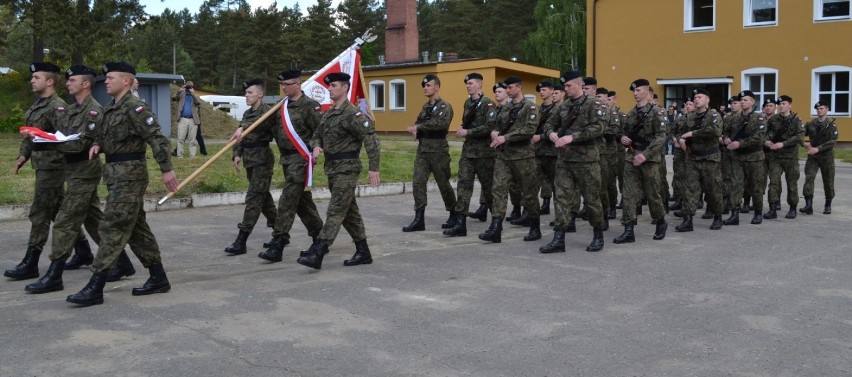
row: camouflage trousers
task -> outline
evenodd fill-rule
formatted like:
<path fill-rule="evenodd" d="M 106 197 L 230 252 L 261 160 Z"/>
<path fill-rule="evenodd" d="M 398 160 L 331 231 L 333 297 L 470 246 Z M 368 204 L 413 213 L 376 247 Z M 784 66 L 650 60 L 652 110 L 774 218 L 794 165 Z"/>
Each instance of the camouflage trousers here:
<path fill-rule="evenodd" d="M 555 170 L 557 156 L 535 156 L 536 166 L 536 175 L 538 179 L 538 189 L 535 191 L 540 193 L 541 198 L 552 198 L 554 190 Z"/>
<path fill-rule="evenodd" d="M 686 156 L 684 151 L 676 147 L 673 158 L 673 173 L 672 188 L 674 196 L 683 200 L 685 197 L 685 184 L 684 182 L 686 174 Z"/>
<path fill-rule="evenodd" d="M 578 208 L 580 195 L 585 200 L 589 223 L 594 227 L 601 227 L 603 223 L 603 214 L 600 202 L 600 165 L 597 161 L 591 162 L 570 162 L 558 159 L 556 169 L 555 190 L 554 203 L 556 220 L 555 227 L 559 229 L 566 229 L 573 209 Z"/>
<path fill-rule="evenodd" d="M 693 160 L 686 156 L 685 166 L 684 191 L 685 195 L 684 210 L 689 216 L 694 216 L 703 191 L 708 207 L 708 211 L 716 216 L 721 216 L 723 209 L 721 194 L 722 190 L 722 180 L 721 173 L 719 169 L 719 162 L 707 160 Z"/>
<path fill-rule="evenodd" d="M 732 208 L 740 209 L 742 205 L 744 196 L 751 197 L 755 213 L 762 211 L 763 205 L 764 188 L 763 184 L 764 180 L 764 163 L 762 160 L 758 161 L 744 161 L 734 158 L 732 161 L 732 190 L 730 196 Z"/>
<path fill-rule="evenodd" d="M 366 235 L 365 226 L 358 207 L 355 196 L 356 190 L 358 183 L 358 173 L 345 173 L 333 175 L 328 177 L 329 188 L 331 195 L 327 210 L 326 219 L 318 238 L 324 241 L 329 245 L 332 245 L 342 225 L 349 234 L 354 242 L 358 242 L 366 239 Z"/>
<path fill-rule="evenodd" d="M 454 190 L 449 181 L 451 176 L 450 161 L 450 157 L 449 153 L 424 153 L 418 152 L 414 162 L 414 169 L 412 181 L 415 210 L 419 210 L 427 207 L 427 182 L 430 174 L 432 174 L 437 184 L 447 211 L 453 211 L 456 204 L 456 199 Z"/>
<path fill-rule="evenodd" d="M 35 172 L 36 176 L 34 197 L 29 214 L 29 219 L 31 223 L 31 229 L 28 242 L 28 246 L 35 246 L 39 248 L 43 248 L 47 241 L 50 229 L 50 224 L 55 218 L 59 210 L 64 195 L 63 188 L 65 179 L 63 170 L 51 170 L 37 169 Z"/>
<path fill-rule="evenodd" d="M 667 165 L 665 155 L 664 153 L 658 166 L 659 172 L 658 176 L 659 182 L 658 186 L 659 190 L 659 195 L 662 200 L 667 202 L 671 195 L 669 184 L 667 177 L 668 176 Z"/>
<path fill-rule="evenodd" d="M 623 225 L 636 225 L 636 208 L 641 205 L 643 195 L 647 200 L 652 219 L 658 220 L 663 219 L 665 212 L 660 194 L 659 184 L 660 162 L 646 161 L 638 166 L 634 166 L 632 162 L 624 161 L 624 191 L 623 195 L 624 203 L 621 221 Z"/>
<path fill-rule="evenodd" d="M 274 222 L 276 217 L 275 204 L 270 192 L 270 188 L 274 164 L 267 164 L 244 168 L 249 182 L 245 200 L 245 208 L 242 221 L 238 225 L 239 229 L 246 232 L 251 233 L 255 226 L 261 214 L 266 217 L 268 222 Z"/>
<path fill-rule="evenodd" d="M 305 185 L 306 179 L 306 169 L 305 160 L 298 154 L 283 157 L 282 167 L 284 172 L 285 181 L 279 201 L 272 236 L 282 236 L 285 240 L 290 241 L 290 232 L 297 214 L 305 227 L 310 237 L 318 236 L 323 228 L 323 221 L 312 198 L 312 192 L 306 189 Z"/>
<path fill-rule="evenodd" d="M 607 170 L 606 169 L 607 175 L 605 178 L 606 184 L 606 189 L 604 192 L 607 197 L 609 205 L 608 207 L 601 207 L 605 211 L 610 209 L 614 209 L 618 201 L 618 175 L 619 170 L 623 170 L 623 159 L 619 161 L 617 153 L 611 153 L 609 152 L 601 157 L 606 160 Z"/>
<path fill-rule="evenodd" d="M 616 154 L 617 160 L 616 167 L 617 165 L 616 172 L 616 177 L 618 181 L 618 189 L 623 195 L 624 189 L 624 175 L 623 177 L 624 170 L 624 166 L 623 162 L 625 158 L 626 154 L 626 149 L 623 145 L 619 145 Z"/>
<path fill-rule="evenodd" d="M 826 156 L 815 157 L 809 156 L 806 161 L 805 168 L 805 182 L 803 188 L 803 196 L 812 198 L 814 195 L 814 185 L 817 172 L 821 172 L 822 181 L 826 200 L 832 200 L 835 195 L 834 187 L 835 167 L 834 155 L 833 152 Z"/>
<path fill-rule="evenodd" d="M 798 180 L 800 176 L 798 159 L 783 159 L 772 156 L 769 161 L 769 178 L 768 199 L 769 203 L 780 202 L 780 196 L 782 188 L 781 175 L 783 174 L 786 180 L 787 196 L 787 204 L 793 208 L 797 207 L 799 199 L 798 194 Z"/>
<path fill-rule="evenodd" d="M 510 189 L 510 185 L 518 186 L 521 196 L 521 203 L 527 210 L 530 217 L 537 218 L 540 216 L 540 208 L 538 200 L 536 169 L 534 158 L 527 158 L 516 160 L 499 159 L 495 159 L 492 193 L 493 197 L 492 214 L 494 218 L 502 219 L 506 216 L 507 199 Z"/>
<path fill-rule="evenodd" d="M 457 197 L 455 211 L 466 215 L 469 210 L 470 201 L 473 193 L 475 177 L 478 177 L 481 185 L 481 193 L 480 202 L 485 204 L 488 208 L 492 208 L 492 193 L 494 162 L 494 158 L 468 158 L 462 157 L 459 162 L 457 190 Z"/>
<path fill-rule="evenodd" d="M 721 165 L 720 165 L 722 180 L 722 196 L 730 196 L 732 192 L 733 183 L 732 178 L 733 180 L 733 152 L 724 147 L 720 147 L 721 151 Z"/>
<path fill-rule="evenodd" d="M 94 242 L 99 245 L 101 244 L 98 227 L 103 215 L 100 206 L 100 202 L 97 191 L 101 178 L 69 178 L 65 195 L 52 228 L 52 234 L 50 261 L 65 261 L 71 256 L 74 244 L 77 239 L 86 236 L 81 233 L 81 225 L 84 225 L 86 230 Z"/>
<path fill-rule="evenodd" d="M 602 211 L 607 211 L 610 207 L 614 207 L 615 203 L 610 203 L 609 197 L 607 189 L 608 188 L 610 172 L 609 171 L 609 165 L 606 154 L 599 154 L 600 159 L 598 161 L 600 169 L 600 185 L 599 198 L 601 205 Z"/>

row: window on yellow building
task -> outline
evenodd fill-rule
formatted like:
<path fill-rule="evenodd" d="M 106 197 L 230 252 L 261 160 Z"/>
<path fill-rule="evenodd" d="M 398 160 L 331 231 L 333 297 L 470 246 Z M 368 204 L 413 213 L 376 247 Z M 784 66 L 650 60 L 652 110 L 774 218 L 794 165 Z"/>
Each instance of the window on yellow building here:
<path fill-rule="evenodd" d="M 850 19 L 850 0 L 814 0 L 814 20 L 817 21 L 846 20 Z"/>
<path fill-rule="evenodd" d="M 382 81 L 371 81 L 369 87 L 370 105 L 372 110 L 377 111 L 383 111 L 385 108 L 384 104 L 385 102 L 385 83 Z"/>
<path fill-rule="evenodd" d="M 827 66 L 818 68 L 813 70 L 813 82 L 812 84 L 813 102 L 820 101 L 825 101 L 832 105 L 828 115 L 833 115 L 848 116 L 852 114 L 852 94 L 850 78 L 850 73 L 852 73 L 852 67 L 838 66 Z M 810 111 L 815 114 L 813 110 Z"/>
<path fill-rule="evenodd" d="M 405 84 L 405 80 L 401 79 L 395 79 L 390 81 L 389 103 L 389 107 L 392 111 L 396 110 L 400 111 L 404 111 L 406 107 L 405 98 L 405 92 L 406 88 Z"/>
<path fill-rule="evenodd" d="M 777 25 L 777 0 L 744 0 L 744 26 L 758 26 Z"/>
<path fill-rule="evenodd" d="M 755 102 L 758 109 L 766 99 L 776 100 L 778 93 L 778 69 L 761 67 L 759 68 L 751 68 L 742 72 L 742 82 L 743 90 L 751 90 L 755 95 Z"/>
<path fill-rule="evenodd" d="M 684 0 L 684 27 L 685 31 L 694 31 L 713 30 L 715 25 L 715 0 Z"/>

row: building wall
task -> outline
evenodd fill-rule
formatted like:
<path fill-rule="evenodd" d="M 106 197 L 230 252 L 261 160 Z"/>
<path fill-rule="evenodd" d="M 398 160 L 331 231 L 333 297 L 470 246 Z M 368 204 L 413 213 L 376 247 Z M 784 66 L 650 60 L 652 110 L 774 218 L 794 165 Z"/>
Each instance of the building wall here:
<path fill-rule="evenodd" d="M 852 20 L 814 22 L 814 0 L 778 1 L 776 26 L 744 26 L 744 1 L 715 0 L 715 28 L 709 31 L 684 31 L 684 5 L 692 0 L 587 0 L 587 60 L 588 74 L 596 76 L 601 86 L 626 94 L 630 83 L 637 78 L 647 78 L 658 93 L 663 93 L 663 86 L 655 84 L 658 79 L 700 78 L 731 76 L 730 95 L 749 88 L 742 80 L 743 70 L 763 67 L 777 69 L 777 95 L 789 95 L 794 99 L 793 110 L 805 120 L 816 114 L 812 108 L 816 98 L 812 84 L 814 68 L 835 65 L 852 67 Z M 852 120 L 849 115 L 837 115 L 837 123 L 841 141 L 852 141 Z M 621 95 L 621 107 L 629 107 L 630 96 Z"/>

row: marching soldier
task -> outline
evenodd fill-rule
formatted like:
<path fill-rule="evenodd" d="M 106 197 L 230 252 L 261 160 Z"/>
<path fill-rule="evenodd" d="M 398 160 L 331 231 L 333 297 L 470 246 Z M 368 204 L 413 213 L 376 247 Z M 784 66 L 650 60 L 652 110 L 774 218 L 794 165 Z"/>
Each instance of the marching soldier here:
<path fill-rule="evenodd" d="M 609 227 L 609 216 L 610 208 L 614 207 L 614 202 L 610 202 L 610 196 L 608 191 L 609 185 L 609 179 L 611 174 L 610 169 L 611 164 L 609 160 L 616 157 L 611 151 L 610 144 L 621 131 L 619 127 L 621 123 L 619 119 L 612 119 L 613 115 L 607 103 L 609 90 L 605 88 L 597 88 L 594 96 L 602 105 L 606 111 L 602 117 L 604 120 L 604 127 L 602 136 L 598 141 L 598 150 L 600 157 L 599 162 L 601 173 L 601 180 L 600 199 L 602 208 L 604 221 L 603 230 L 606 231 Z"/>
<path fill-rule="evenodd" d="M 607 219 L 614 219 L 617 217 L 616 210 L 624 207 L 619 203 L 618 194 L 620 189 L 623 193 L 623 172 L 624 166 L 623 162 L 626 149 L 620 142 L 622 134 L 622 125 L 626 116 L 620 109 L 617 104 L 617 93 L 614 91 L 608 91 L 606 104 L 611 112 L 610 117 L 611 127 L 615 128 L 617 132 L 613 140 L 607 144 L 609 167 L 608 187 L 607 191 L 609 198 L 610 207 L 607 213 Z"/>
<path fill-rule="evenodd" d="M 724 137 L 724 142 L 728 149 L 733 151 L 732 204 L 733 209 L 730 217 L 724 221 L 724 225 L 738 225 L 741 206 L 744 195 L 751 197 L 754 213 L 751 224 L 762 224 L 763 185 L 764 177 L 763 165 L 764 155 L 762 148 L 765 138 L 765 120 L 762 114 L 754 112 L 754 93 L 747 90 L 739 93 L 742 110 L 740 114 L 726 131 Z"/>
<path fill-rule="evenodd" d="M 678 142 L 682 134 L 688 132 L 686 128 L 687 124 L 686 121 L 689 114 L 693 113 L 695 109 L 693 100 L 690 98 L 685 100 L 682 114 L 679 114 L 671 128 L 671 137 L 673 149 L 673 179 L 672 184 L 674 195 L 676 199 L 675 203 L 671 207 L 671 209 L 678 210 L 682 210 L 686 195 L 685 183 L 686 175 L 686 152 L 680 146 Z"/>
<path fill-rule="evenodd" d="M 550 214 L 550 205 L 553 194 L 553 185 L 555 177 L 555 167 L 557 156 L 557 150 L 551 141 L 543 136 L 543 128 L 556 106 L 553 102 L 554 85 L 549 79 L 537 84 L 536 89 L 539 94 L 542 101 L 539 107 L 538 124 L 535 135 L 533 135 L 532 140 L 535 149 L 536 173 L 540 189 L 540 195 L 542 199 L 540 214 Z"/>
<path fill-rule="evenodd" d="M 805 200 L 805 206 L 799 211 L 810 216 L 813 212 L 814 183 L 817 172 L 821 173 L 825 197 L 824 214 L 831 214 L 831 203 L 835 194 L 834 189 L 835 166 L 834 157 L 834 149 L 838 136 L 838 131 L 833 119 L 829 121 L 827 116 L 830 106 L 827 102 L 819 101 L 814 106 L 817 113 L 817 118 L 810 120 L 805 127 L 805 136 L 809 141 L 804 142 L 808 155 L 805 167 L 805 182 L 803 188 L 803 192 Z"/>
<path fill-rule="evenodd" d="M 492 90 L 495 97 L 494 101 L 496 112 L 495 110 L 494 123 L 501 112 L 508 98 L 505 84 L 501 82 L 494 83 Z M 468 216 L 479 220 L 480 221 L 486 221 L 489 207 L 490 209 L 491 204 L 486 205 L 486 196 L 485 187 L 481 185 L 480 188 L 480 198 L 479 196 L 480 207 L 474 212 L 469 212 Z M 489 191 L 488 203 L 493 203 L 493 192 Z M 513 204 L 519 201 L 514 195 L 511 195 Z M 519 208 L 516 208 L 517 212 L 516 217 L 520 216 L 520 212 Z M 489 135 L 489 146 L 490 144 L 490 133 Z"/>
<path fill-rule="evenodd" d="M 777 219 L 776 209 L 780 206 L 781 174 L 785 175 L 787 194 L 787 202 L 790 207 L 785 219 L 793 219 L 797 217 L 798 193 L 797 183 L 800 175 L 799 171 L 798 150 L 803 140 L 804 126 L 800 118 L 795 114 L 791 112 L 793 98 L 783 95 L 778 98 L 779 113 L 772 116 L 768 121 L 766 139 L 764 146 L 770 150 L 769 156 L 769 188 L 768 192 L 769 210 L 763 217 L 767 219 Z"/>
<path fill-rule="evenodd" d="M 780 100 L 775 100 L 769 97 L 765 97 L 762 106 L 762 111 L 764 118 L 766 120 L 767 134 L 767 138 L 769 133 L 769 121 L 776 113 Z M 763 191 L 766 193 L 770 180 L 770 161 L 774 156 L 771 149 L 764 144 L 762 147 L 764 154 L 764 180 L 762 183 Z M 777 206 L 773 202 L 769 202 L 770 206 L 770 209 L 774 209 L 777 211 L 781 210 L 780 201 L 779 199 Z M 766 194 L 768 198 L 768 193 Z"/>
<path fill-rule="evenodd" d="M 453 111 L 452 106 L 440 97 L 440 79 L 435 75 L 430 74 L 425 76 L 421 83 L 424 93 L 428 100 L 423 106 L 414 125 L 409 126 L 407 130 L 418 142 L 418 147 L 414 164 L 413 181 L 413 192 L 415 212 L 415 217 L 411 223 L 403 228 L 403 232 L 421 231 L 425 230 L 424 214 L 427 203 L 427 183 L 429 175 L 433 175 L 438 186 L 446 209 L 450 214 L 446 223 L 441 225 L 444 230 L 454 227 L 456 220 L 455 210 L 456 198 L 452 187 L 449 182 L 451 174 L 449 148 L 446 138 L 449 127 L 453 117 Z"/>
<path fill-rule="evenodd" d="M 719 141 L 720 144 L 722 161 L 720 166 L 722 178 L 723 206 L 723 214 L 728 214 L 732 203 L 732 199 L 731 195 L 733 184 L 732 180 L 733 178 L 733 151 L 729 150 L 724 143 L 721 137 Z M 733 95 L 728 101 L 731 110 L 724 115 L 724 121 L 723 130 L 733 128 L 733 124 L 736 120 L 742 111 L 740 99 L 738 95 Z"/>
<path fill-rule="evenodd" d="M 373 263 L 367 242 L 365 227 L 355 198 L 355 194 L 362 165 L 359 157 L 361 146 L 364 145 L 369 161 L 369 177 L 372 188 L 380 183 L 379 165 L 380 161 L 380 147 L 372 121 L 346 98 L 350 87 L 350 75 L 338 72 L 327 75 L 324 79 L 334 106 L 323 115 L 319 127 L 313 135 L 310 144 L 313 148 L 313 158 L 317 158 L 320 154 L 325 154 L 324 168 L 327 176 L 331 197 L 328 204 L 326 220 L 319 235 L 307 251 L 298 258 L 297 263 L 316 269 L 321 269 L 323 258 L 343 225 L 354 241 L 356 250 L 352 258 L 344 261 L 344 266 L 353 266 Z"/>

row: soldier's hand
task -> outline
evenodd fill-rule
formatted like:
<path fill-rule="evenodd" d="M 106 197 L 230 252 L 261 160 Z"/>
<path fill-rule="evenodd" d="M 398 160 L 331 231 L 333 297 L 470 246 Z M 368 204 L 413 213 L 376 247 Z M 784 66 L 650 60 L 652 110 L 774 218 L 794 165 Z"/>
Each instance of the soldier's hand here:
<path fill-rule="evenodd" d="M 175 173 L 172 170 L 162 173 L 162 179 L 167 189 L 171 193 L 177 192 L 177 187 L 178 185 Z"/>
<path fill-rule="evenodd" d="M 89 160 L 91 160 L 95 159 L 98 154 L 100 153 L 100 149 L 99 145 L 94 145 L 90 148 L 89 153 Z"/>
<path fill-rule="evenodd" d="M 459 127 L 456 132 L 455 135 L 457 137 L 463 137 L 467 136 L 468 132 L 468 130 L 463 128 L 464 127 Z"/>
<path fill-rule="evenodd" d="M 240 140 L 241 139 L 241 135 L 243 130 L 242 127 L 240 127 L 236 129 L 236 130 L 232 135 L 229 140 L 229 142 L 236 140 Z"/>
<path fill-rule="evenodd" d="M 693 133 L 694 132 L 690 131 L 688 132 L 687 132 L 682 135 L 681 134 L 681 138 L 686 139 L 693 137 Z"/>
<path fill-rule="evenodd" d="M 542 138 L 541 135 L 537 134 L 536 134 L 532 136 L 532 143 L 538 143 L 540 142 Z"/>
<path fill-rule="evenodd" d="M 567 135 L 560 138 L 559 137 L 555 143 L 554 143 L 556 147 L 561 149 L 566 147 L 573 142 L 573 135 Z"/>
<path fill-rule="evenodd" d="M 624 135 L 626 136 L 622 136 L 620 141 L 623 145 L 628 146 L 632 144 L 632 141 L 628 136 Z"/>
<path fill-rule="evenodd" d="M 35 134 L 33 133 L 35 132 L 23 130 L 19 132 L 22 138 L 26 139 L 30 138 L 34 138 Z"/>
<path fill-rule="evenodd" d="M 819 149 L 814 147 L 809 147 L 808 150 L 808 154 L 810 155 L 814 155 L 818 153 L 819 151 Z"/>
<path fill-rule="evenodd" d="M 18 172 L 22 166 L 26 163 L 27 159 L 27 158 L 23 156 L 19 156 L 17 160 L 16 161 L 14 172 L 16 174 L 18 174 Z"/>
<path fill-rule="evenodd" d="M 733 142 L 729 139 L 731 138 L 724 138 L 723 140 L 722 138 L 722 143 L 727 146 L 728 145 L 729 145 Z"/>
<path fill-rule="evenodd" d="M 495 131 L 497 130 L 493 131 L 492 131 L 490 135 L 492 140 L 496 139 L 499 135 L 499 131 Z"/>
<path fill-rule="evenodd" d="M 312 154 L 313 159 L 316 160 L 318 156 L 322 153 L 323 153 L 323 149 L 320 147 L 315 147 Z"/>
<path fill-rule="evenodd" d="M 772 150 L 778 150 L 783 148 L 784 146 L 783 142 L 779 142 L 771 145 L 770 148 Z"/>
<path fill-rule="evenodd" d="M 491 148 L 495 148 L 498 147 L 504 143 L 505 143 L 505 137 L 503 136 L 497 136 L 497 137 L 493 139 L 492 143 L 490 145 Z"/>
<path fill-rule="evenodd" d="M 633 165 L 637 167 L 644 163 L 647 159 L 645 155 L 643 153 L 639 153 L 635 155 L 633 159 Z"/>
<path fill-rule="evenodd" d="M 233 165 L 235 169 L 236 172 L 240 172 L 240 165 L 241 157 L 237 156 L 236 155 L 233 159 Z"/>
<path fill-rule="evenodd" d="M 730 142 L 727 147 L 730 150 L 735 150 L 739 148 L 740 147 L 740 143 L 737 141 L 730 141 Z"/>
<path fill-rule="evenodd" d="M 684 139 L 680 139 L 678 143 L 680 148 L 684 150 L 686 150 L 686 140 Z"/>
<path fill-rule="evenodd" d="M 552 132 L 548 134 L 548 138 L 555 144 L 558 140 L 559 139 L 557 134 L 553 132 Z"/>
<path fill-rule="evenodd" d="M 416 125 L 412 125 L 408 127 L 407 128 L 407 132 L 411 134 L 416 141 L 417 131 L 417 127 Z"/>
<path fill-rule="evenodd" d="M 368 176 L 370 180 L 370 183 L 371 187 L 377 187 L 380 183 L 380 173 L 377 171 L 368 171 Z"/>

